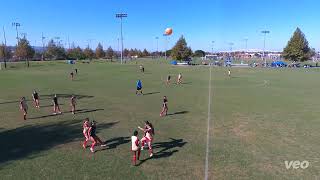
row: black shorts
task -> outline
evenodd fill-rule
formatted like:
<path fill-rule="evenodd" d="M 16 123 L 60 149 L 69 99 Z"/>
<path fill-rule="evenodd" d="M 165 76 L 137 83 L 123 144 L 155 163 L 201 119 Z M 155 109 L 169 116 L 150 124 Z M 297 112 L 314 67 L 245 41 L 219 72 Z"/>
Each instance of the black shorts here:
<path fill-rule="evenodd" d="M 142 88 L 141 87 L 137 87 L 137 89 L 139 92 Z"/>

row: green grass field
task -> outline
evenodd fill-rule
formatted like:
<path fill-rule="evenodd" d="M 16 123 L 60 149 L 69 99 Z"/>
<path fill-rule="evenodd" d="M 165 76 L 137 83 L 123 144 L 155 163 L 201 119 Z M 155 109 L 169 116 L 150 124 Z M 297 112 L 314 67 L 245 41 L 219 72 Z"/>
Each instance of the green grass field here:
<path fill-rule="evenodd" d="M 200 66 L 188 67 L 174 67 L 158 61 L 144 61 L 137 63 L 129 63 L 122 65 L 115 63 L 96 62 L 89 64 L 68 65 L 63 62 L 33 62 L 28 70 L 21 63 L 8 70 L 0 71 L 0 123 L 0 138 L 2 145 L 0 152 L 0 171 L 1 179 L 174 179 L 204 179 L 208 110 L 208 96 L 209 68 Z M 317 78 L 320 71 L 316 69 L 232 69 L 232 78 L 227 77 L 225 68 L 212 68 L 212 96 L 209 156 L 209 179 L 314 179 L 319 175 L 319 157 L 320 143 L 316 143 L 320 136 L 318 118 L 318 108 L 320 104 L 318 97 L 320 87 Z M 134 129 L 142 125 L 146 119 L 154 123 L 156 134 L 154 141 L 154 157 L 150 159 L 147 151 L 142 151 L 142 160 L 137 167 L 131 166 L 130 137 Z M 109 144 L 106 150 L 97 146 L 97 152 L 93 154 L 81 147 L 82 139 L 82 122 L 85 117 L 96 120 L 98 124 L 98 135 Z M 19 97 L 25 96 L 30 100 L 33 89 L 37 89 L 40 95 L 42 108 L 39 110 L 32 107 L 31 101 L 28 101 L 29 113 L 27 122 L 22 120 L 18 107 Z M 57 92 L 62 104 L 63 115 L 52 116 L 51 98 Z M 305 160 L 310 162 L 308 169 L 286 169 L 284 161 Z M 163 83 L 169 73 L 175 78 L 180 71 L 184 77 L 184 83 L 180 86 L 173 84 L 168 88 Z M 161 98 L 165 95 L 169 98 L 169 116 L 160 119 Z M 77 95 L 79 112 L 75 115 L 69 113 L 69 97 L 72 93 Z M 139 78 L 143 83 L 145 96 L 135 96 L 135 82 Z M 69 72 L 76 67 L 80 70 L 73 83 L 69 78 Z M 146 70 L 145 74 L 140 73 L 138 67 L 140 63 L 144 64 Z"/>

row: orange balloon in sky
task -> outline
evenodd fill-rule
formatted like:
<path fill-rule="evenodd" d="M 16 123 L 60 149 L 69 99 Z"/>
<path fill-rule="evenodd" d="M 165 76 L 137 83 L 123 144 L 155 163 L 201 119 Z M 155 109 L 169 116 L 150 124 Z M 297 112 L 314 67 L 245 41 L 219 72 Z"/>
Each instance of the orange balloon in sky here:
<path fill-rule="evenodd" d="M 165 35 L 171 35 L 173 32 L 172 28 L 166 28 L 165 33 Z"/>

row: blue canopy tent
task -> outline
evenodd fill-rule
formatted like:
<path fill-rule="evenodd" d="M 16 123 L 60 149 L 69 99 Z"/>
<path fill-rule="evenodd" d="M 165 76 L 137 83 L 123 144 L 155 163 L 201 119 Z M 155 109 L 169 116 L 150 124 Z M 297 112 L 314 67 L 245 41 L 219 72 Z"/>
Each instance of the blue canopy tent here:
<path fill-rule="evenodd" d="M 75 61 L 73 60 L 67 60 L 67 64 L 75 64 Z"/>
<path fill-rule="evenodd" d="M 271 63 L 271 67 L 286 67 L 287 65 L 285 62 L 281 61 L 276 61 Z"/>

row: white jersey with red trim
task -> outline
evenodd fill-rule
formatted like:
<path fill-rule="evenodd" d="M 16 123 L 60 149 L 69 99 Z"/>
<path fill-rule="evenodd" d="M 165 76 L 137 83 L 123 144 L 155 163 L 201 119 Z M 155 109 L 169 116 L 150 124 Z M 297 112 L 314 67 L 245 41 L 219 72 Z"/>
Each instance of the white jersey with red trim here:
<path fill-rule="evenodd" d="M 137 151 L 139 148 L 139 140 L 137 136 L 132 136 L 131 139 L 132 145 L 131 150 L 133 151 Z"/>

